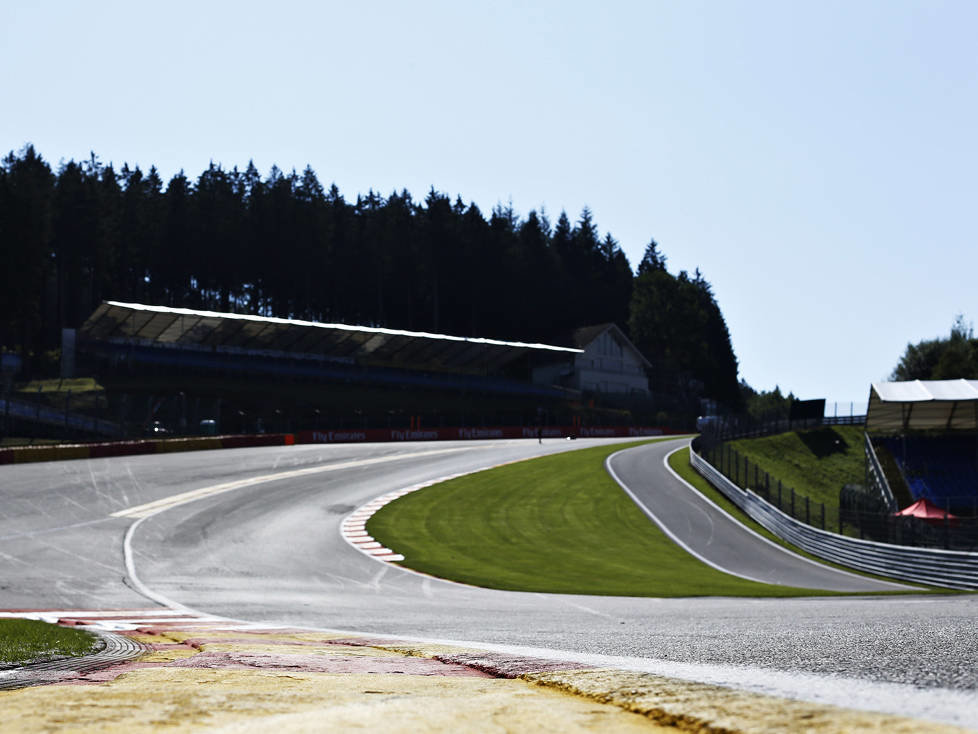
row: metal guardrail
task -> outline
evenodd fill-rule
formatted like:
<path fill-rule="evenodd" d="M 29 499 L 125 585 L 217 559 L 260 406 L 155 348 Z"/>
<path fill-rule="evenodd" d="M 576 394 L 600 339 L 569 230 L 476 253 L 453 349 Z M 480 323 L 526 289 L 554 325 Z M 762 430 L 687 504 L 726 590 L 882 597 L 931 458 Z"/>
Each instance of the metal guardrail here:
<path fill-rule="evenodd" d="M 833 417 L 829 416 L 818 418 L 792 420 L 785 418 L 772 420 L 756 421 L 747 417 L 722 417 L 714 422 L 700 426 L 701 433 L 710 437 L 712 441 L 720 442 L 746 438 L 755 438 L 793 431 L 816 429 L 824 426 L 847 425 L 864 425 L 866 416 L 861 414 L 856 416 Z"/>
<path fill-rule="evenodd" d="M 864 449 L 867 460 L 867 476 L 870 484 L 877 492 L 890 512 L 894 512 L 899 509 L 898 505 L 875 451 L 868 433 L 864 433 Z"/>
<path fill-rule="evenodd" d="M 955 589 L 978 590 L 978 553 L 895 545 L 853 538 L 818 529 L 794 519 L 753 492 L 739 488 L 691 448 L 690 459 L 692 467 L 749 516 L 769 531 L 809 553 L 838 564 L 882 576 L 911 582 Z"/>
<path fill-rule="evenodd" d="M 838 416 L 825 416 L 822 420 L 822 425 L 865 425 L 866 415 L 862 413 L 862 415 Z"/>

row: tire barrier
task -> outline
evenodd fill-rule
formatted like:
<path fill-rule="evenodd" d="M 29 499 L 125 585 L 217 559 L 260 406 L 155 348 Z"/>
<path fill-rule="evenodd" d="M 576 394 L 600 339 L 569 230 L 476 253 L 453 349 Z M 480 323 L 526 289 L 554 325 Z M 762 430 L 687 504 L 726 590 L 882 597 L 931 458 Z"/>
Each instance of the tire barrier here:
<path fill-rule="evenodd" d="M 878 575 L 910 582 L 953 589 L 978 590 L 978 553 L 895 545 L 854 538 L 818 529 L 794 519 L 753 492 L 737 486 L 691 448 L 689 455 L 692 467 L 725 496 L 759 524 L 780 538 L 811 554 L 840 565 Z"/>

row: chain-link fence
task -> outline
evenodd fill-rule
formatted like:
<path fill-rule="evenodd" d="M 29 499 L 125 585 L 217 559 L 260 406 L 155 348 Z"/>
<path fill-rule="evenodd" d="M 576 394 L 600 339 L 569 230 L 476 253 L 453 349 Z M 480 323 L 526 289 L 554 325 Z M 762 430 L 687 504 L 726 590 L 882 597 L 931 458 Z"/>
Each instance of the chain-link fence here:
<path fill-rule="evenodd" d="M 971 551 L 978 549 L 978 517 L 946 515 L 942 517 L 924 518 L 900 516 L 874 505 L 875 497 L 855 488 L 850 492 L 840 492 L 840 504 L 830 504 L 815 501 L 775 478 L 729 444 L 699 437 L 692 447 L 704 459 L 739 488 L 751 491 L 792 518 L 815 528 L 863 539 L 909 546 Z"/>

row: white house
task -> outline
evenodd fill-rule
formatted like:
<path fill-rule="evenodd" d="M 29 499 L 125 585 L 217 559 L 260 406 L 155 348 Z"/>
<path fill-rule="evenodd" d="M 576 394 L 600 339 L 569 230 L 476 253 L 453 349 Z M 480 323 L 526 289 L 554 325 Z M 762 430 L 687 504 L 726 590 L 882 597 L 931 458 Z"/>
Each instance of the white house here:
<path fill-rule="evenodd" d="M 533 383 L 545 385 L 556 385 L 582 391 L 624 394 L 634 394 L 646 396 L 650 394 L 647 370 L 651 364 L 614 323 L 578 328 L 573 335 L 574 345 L 585 352 L 573 355 L 571 360 L 553 363 L 538 367 L 533 370 Z"/>

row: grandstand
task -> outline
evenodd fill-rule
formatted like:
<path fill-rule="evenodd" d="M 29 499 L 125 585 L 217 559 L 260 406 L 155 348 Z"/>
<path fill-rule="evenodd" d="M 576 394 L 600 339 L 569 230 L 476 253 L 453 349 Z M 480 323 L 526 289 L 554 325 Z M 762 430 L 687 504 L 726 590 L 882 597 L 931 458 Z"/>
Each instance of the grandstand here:
<path fill-rule="evenodd" d="M 978 514 L 978 470 L 975 459 L 975 436 L 955 436 L 941 437 L 919 436 L 903 436 L 899 437 L 880 437 L 876 442 L 886 447 L 894 458 L 902 473 L 912 496 L 916 500 L 923 498 L 940 507 L 955 513 L 973 515 Z"/>
<path fill-rule="evenodd" d="M 65 343 L 78 353 L 63 355 L 64 363 L 99 379 L 114 397 L 107 415 L 123 424 L 137 427 L 158 419 L 180 432 L 190 432 L 200 419 L 216 418 L 222 430 L 236 431 L 384 427 L 505 424 L 512 425 L 571 423 L 581 394 L 563 387 L 532 382 L 533 371 L 548 363 L 568 361 L 583 351 L 579 348 L 339 324 L 333 324 L 110 301 L 102 304 Z M 617 425 L 624 422 L 620 412 L 612 418 Z"/>
<path fill-rule="evenodd" d="M 925 499 L 946 511 L 972 517 L 978 515 L 978 380 L 954 380 L 877 383 L 872 386 L 866 422 L 866 431 L 871 440 L 871 448 L 882 457 L 890 459 L 889 485 L 905 485 L 913 501 Z"/>
<path fill-rule="evenodd" d="M 82 325 L 78 337 L 91 351 L 106 350 L 146 364 L 158 363 L 175 366 L 231 368 L 255 372 L 287 373 L 284 361 L 297 367 L 296 374 L 314 374 L 317 368 L 343 372 L 343 367 L 387 367 L 387 379 L 398 379 L 391 370 L 436 372 L 445 374 L 493 376 L 518 359 L 529 355 L 582 352 L 574 348 L 341 324 L 334 324 L 106 301 Z M 305 371 L 297 365 L 305 362 Z M 496 389 L 506 389 L 497 382 Z"/>

